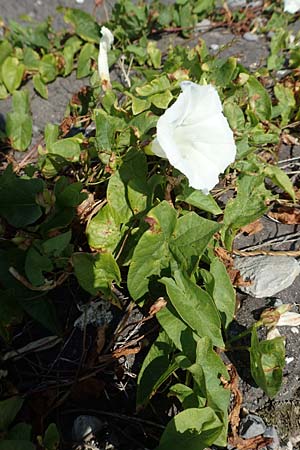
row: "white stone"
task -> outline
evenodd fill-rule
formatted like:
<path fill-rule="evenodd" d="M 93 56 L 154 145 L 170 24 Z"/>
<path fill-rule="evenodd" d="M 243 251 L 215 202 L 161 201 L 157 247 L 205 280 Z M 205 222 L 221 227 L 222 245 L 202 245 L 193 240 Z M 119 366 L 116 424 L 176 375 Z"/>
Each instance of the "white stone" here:
<path fill-rule="evenodd" d="M 291 330 L 291 332 L 295 334 L 299 334 L 299 331 L 297 327 L 292 327 Z"/>
<path fill-rule="evenodd" d="M 257 298 L 270 297 L 287 288 L 292 284 L 300 272 L 300 266 L 298 262 L 295 258 L 286 256 L 263 256 L 245 257 L 236 257 L 234 263 L 234 268 L 240 271 L 240 273 L 245 281 L 251 281 L 252 283 L 248 286 L 240 286 L 239 289 L 244 292 Z"/>
<path fill-rule="evenodd" d="M 286 364 L 289 364 L 294 361 L 294 357 L 286 357 L 285 360 Z"/>

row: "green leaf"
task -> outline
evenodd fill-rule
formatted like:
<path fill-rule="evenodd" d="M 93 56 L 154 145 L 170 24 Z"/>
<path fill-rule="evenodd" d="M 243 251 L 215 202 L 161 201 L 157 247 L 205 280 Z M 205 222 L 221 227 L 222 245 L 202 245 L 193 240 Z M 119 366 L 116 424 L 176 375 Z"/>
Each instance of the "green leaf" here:
<path fill-rule="evenodd" d="M 143 97 L 146 97 L 151 96 L 158 93 L 164 92 L 170 88 L 171 86 L 168 78 L 165 75 L 158 78 L 154 78 L 151 82 L 143 86 L 139 87 L 136 88 L 136 90 L 137 94 Z"/>
<path fill-rule="evenodd" d="M 86 43 L 82 48 L 79 55 L 77 65 L 77 78 L 81 78 L 85 77 L 89 75 L 91 71 L 91 60 L 96 60 L 98 55 L 98 53 L 94 45 L 90 43 Z"/>
<path fill-rule="evenodd" d="M 32 179 L 28 180 L 17 177 L 13 172 L 11 166 L 9 166 L 0 178 L 0 215 L 6 219 L 9 223 L 17 228 L 25 227 L 37 221 L 41 217 L 42 213 L 40 206 L 36 202 L 36 195 L 42 192 L 45 184 L 39 179 Z"/>
<path fill-rule="evenodd" d="M 224 114 L 228 120 L 230 126 L 233 131 L 240 131 L 244 130 L 245 124 L 245 119 L 244 114 L 242 110 L 237 104 L 230 101 L 226 101 L 223 106 Z"/>
<path fill-rule="evenodd" d="M 31 48 L 30 47 L 26 47 L 24 50 L 23 58 L 23 62 L 25 66 L 26 70 L 38 70 L 40 62 L 40 57 L 38 53 Z"/>
<path fill-rule="evenodd" d="M 181 351 L 188 357 L 190 361 L 194 362 L 196 359 L 196 348 L 197 342 L 199 338 L 192 330 L 180 317 L 175 309 L 169 301 L 166 306 L 159 311 L 156 315 L 158 321 L 161 326 L 167 334 L 176 347 Z"/>
<path fill-rule="evenodd" d="M 95 140 L 96 144 L 98 150 L 103 151 L 110 151 L 116 144 L 116 135 L 117 131 L 123 131 L 126 126 L 125 121 L 121 119 L 114 116 L 110 116 L 102 110 L 96 109 L 98 110 L 94 110 L 94 118 L 96 126 L 96 136 Z"/>
<path fill-rule="evenodd" d="M 15 396 L 15 397 L 8 398 L 10 399 L 0 401 L 0 430 L 2 431 L 6 431 L 9 426 L 11 425 L 22 406 L 24 401 L 22 398 Z"/>
<path fill-rule="evenodd" d="M 43 82 L 41 77 L 40 74 L 35 74 L 33 77 L 33 84 L 34 88 L 43 98 L 48 99 L 48 91 L 47 87 L 44 82 Z"/>
<path fill-rule="evenodd" d="M 26 90 L 18 91 L 14 92 L 13 96 L 12 97 L 12 104 L 13 110 L 14 112 L 26 114 L 30 112 L 30 105 L 29 92 L 26 88 Z"/>
<path fill-rule="evenodd" d="M 81 47 L 82 45 L 82 41 L 77 36 L 73 36 L 68 39 L 67 40 L 64 45 L 63 54 L 65 62 L 64 75 L 65 76 L 69 75 L 72 72 L 74 63 L 74 57 L 75 55 Z"/>
<path fill-rule="evenodd" d="M 257 79 L 253 75 L 249 76 L 249 77 L 246 85 L 248 89 L 249 101 L 250 108 L 256 115 L 262 121 L 271 119 L 272 107 L 271 100 L 267 91 Z"/>
<path fill-rule="evenodd" d="M 9 41 L 7 40 L 2 40 L 0 43 L 0 67 L 6 59 L 9 56 L 13 53 L 13 48 Z M 0 78 L 2 81 L 2 75 L 0 72 Z"/>
<path fill-rule="evenodd" d="M 165 332 L 162 331 L 152 345 L 147 355 L 144 360 L 138 376 L 137 399 L 137 405 L 144 405 L 155 393 L 160 386 L 178 366 L 170 363 L 170 355 L 172 350 L 172 346 Z"/>
<path fill-rule="evenodd" d="M 169 242 L 176 223 L 176 211 L 165 200 L 149 212 L 145 220 L 151 226 L 141 237 L 134 251 L 128 274 L 128 288 L 132 297 L 136 300 L 140 298 L 147 292 L 148 288 L 149 278 L 154 275 L 160 275 L 162 269 L 168 267 L 170 259 Z"/>
<path fill-rule="evenodd" d="M 199 340 L 197 344 L 196 357 L 196 363 L 201 367 L 203 374 L 205 386 L 207 405 L 213 409 L 221 420 L 222 422 L 222 429 L 220 430 L 220 434 L 218 438 L 215 442 L 215 444 L 221 447 L 225 447 L 227 443 L 228 415 L 228 410 L 230 399 L 230 391 L 224 387 L 221 378 L 222 376 L 225 380 L 229 380 L 229 376 L 226 368 L 220 356 L 214 351 L 212 341 L 207 337 Z"/>
<path fill-rule="evenodd" d="M 168 296 L 179 315 L 200 337 L 206 336 L 210 337 L 214 345 L 224 348 L 224 344 L 221 332 L 221 324 L 218 312 L 213 300 L 208 293 L 203 290 L 192 281 L 188 277 L 178 270 L 177 269 L 174 273 L 175 280 L 168 278 L 162 278 L 161 282 L 166 286 Z"/>
<path fill-rule="evenodd" d="M 100 291 L 110 291 L 113 280 L 118 284 L 121 282 L 121 277 L 119 267 L 111 253 L 98 253 L 94 255 L 83 253 L 76 253 L 72 255 L 72 261 L 74 268 L 75 274 L 80 285 L 84 289 L 92 295 L 96 295 Z"/>
<path fill-rule="evenodd" d="M 79 9 L 67 8 L 60 8 L 64 13 L 64 19 L 66 23 L 70 23 L 74 26 L 76 34 L 86 41 L 98 44 L 100 40 L 100 28 L 98 24 L 93 17 L 89 14 Z"/>
<path fill-rule="evenodd" d="M 51 260 L 46 256 L 40 253 L 37 249 L 32 246 L 28 251 L 26 256 L 25 265 L 25 272 L 27 277 L 31 283 L 35 286 L 43 285 L 45 283 L 45 279 L 42 272 L 50 272 L 53 268 Z"/>
<path fill-rule="evenodd" d="M 161 64 L 162 53 L 161 53 L 160 49 L 157 48 L 157 43 L 154 41 L 149 41 L 147 45 L 147 52 L 150 58 L 150 60 L 154 68 L 156 69 L 160 68 Z"/>
<path fill-rule="evenodd" d="M 233 57 L 230 57 L 224 61 L 220 60 L 222 61 L 221 66 L 219 63 L 217 68 L 213 71 L 212 75 L 215 82 L 217 86 L 226 87 L 227 87 L 234 78 L 236 73 L 237 63 L 237 59 Z"/>
<path fill-rule="evenodd" d="M 176 396 L 180 402 L 181 402 L 184 409 L 193 408 L 199 408 L 204 406 L 201 398 L 198 397 L 191 388 L 183 384 L 179 383 L 177 383 L 170 388 L 168 396 Z"/>
<path fill-rule="evenodd" d="M 47 149 L 49 153 L 50 154 L 54 154 L 60 156 L 68 161 L 74 162 L 78 162 L 80 158 L 81 148 L 80 149 L 80 144 L 73 138 L 66 138 L 57 141 L 51 144 Z"/>
<path fill-rule="evenodd" d="M 45 450 L 57 450 L 59 446 L 60 438 L 60 437 L 56 424 L 52 423 L 47 427 L 47 428 L 45 432 L 43 440 L 43 444 L 45 448 Z"/>
<path fill-rule="evenodd" d="M 295 203 L 296 198 L 295 197 L 295 193 L 292 182 L 286 173 L 281 169 L 277 166 L 271 165 L 267 165 L 264 169 L 264 173 L 266 177 L 270 178 L 273 182 L 275 184 L 280 187 L 287 193 Z"/>
<path fill-rule="evenodd" d="M 90 222 L 87 228 L 86 233 L 90 247 L 103 251 L 113 252 L 118 244 L 122 236 L 119 220 L 116 212 L 109 205 L 105 205 L 98 213 Z"/>
<path fill-rule="evenodd" d="M 63 208 L 69 208 L 78 206 L 81 203 L 87 198 L 87 193 L 81 192 L 83 187 L 81 182 L 68 183 L 70 182 L 64 177 L 60 177 L 55 186 L 54 192 L 56 197 L 56 201 L 59 206 Z"/>
<path fill-rule="evenodd" d="M 4 83 L 8 91 L 11 93 L 20 87 L 24 73 L 25 68 L 23 64 L 19 62 L 19 60 L 15 57 L 10 56 L 5 59 L 2 65 L 1 72 L 1 76 Z"/>
<path fill-rule="evenodd" d="M 156 450 L 182 450 L 183 448 L 186 450 L 202 450 L 211 445 L 215 442 L 219 435 L 221 430 L 222 424 L 217 416 L 211 408 L 207 407 L 203 408 L 190 408 L 181 412 L 171 419 L 162 435 L 159 445 Z"/>
<path fill-rule="evenodd" d="M 258 386 L 271 398 L 275 397 L 281 386 L 283 369 L 285 365 L 285 349 L 284 338 L 280 337 L 269 340 L 259 341 L 257 334 L 256 328 L 253 328 L 251 336 L 250 359 L 251 373 Z"/>
<path fill-rule="evenodd" d="M 215 215 L 218 215 L 222 213 L 222 211 L 214 199 L 211 194 L 205 195 L 201 190 L 197 190 L 191 187 L 187 183 L 181 182 L 181 192 L 177 195 L 176 200 L 179 201 L 183 201 L 190 205 L 194 206 L 203 211 L 209 212 Z"/>
<path fill-rule="evenodd" d="M 142 99 L 137 97 L 132 96 L 132 111 L 134 115 L 137 115 L 144 111 L 148 110 L 150 108 L 151 104 L 150 100 L 146 99 Z"/>
<path fill-rule="evenodd" d="M 195 212 L 191 212 L 178 219 L 175 231 L 170 242 L 170 249 L 175 258 L 188 273 L 190 275 L 196 267 L 202 254 L 206 248 L 214 234 L 220 229 L 220 225 L 216 222 L 205 219 L 199 216 Z"/>
<path fill-rule="evenodd" d="M 238 182 L 238 192 L 236 198 L 228 201 L 224 212 L 223 227 L 221 231 L 222 239 L 227 249 L 231 249 L 233 240 L 238 229 L 254 221 L 263 215 L 267 210 L 265 199 L 268 198 L 269 193 L 265 188 L 263 183 L 264 179 L 263 175 L 256 176 L 250 175 L 243 175 Z"/>
<path fill-rule="evenodd" d="M 20 151 L 26 151 L 31 142 L 32 134 L 32 119 L 30 115 L 19 112 L 12 112 L 7 114 L 6 119 L 6 133 L 8 137 L 13 148 Z"/>
<path fill-rule="evenodd" d="M 52 54 L 47 54 L 42 57 L 42 58 L 40 62 L 39 69 L 41 80 L 44 83 L 49 83 L 55 80 L 58 74 L 57 63 L 55 56 Z"/>
<path fill-rule="evenodd" d="M 173 96 L 170 91 L 168 89 L 162 93 L 155 94 L 148 97 L 148 100 L 151 101 L 152 104 L 158 108 L 162 109 L 166 109 L 173 98 Z"/>
<path fill-rule="evenodd" d="M 225 329 L 227 328 L 232 321 L 235 313 L 236 303 L 236 298 L 235 291 L 231 283 L 229 276 L 225 267 L 223 263 L 215 257 L 212 262 L 210 266 L 210 273 L 214 276 L 213 291 L 213 298 L 218 309 L 220 313 L 222 323 Z"/>
<path fill-rule="evenodd" d="M 42 248 L 45 254 L 50 255 L 52 255 L 56 257 L 60 256 L 62 252 L 66 249 L 70 242 L 72 236 L 72 232 L 70 229 L 68 232 L 62 233 L 47 240 L 42 243 Z"/>

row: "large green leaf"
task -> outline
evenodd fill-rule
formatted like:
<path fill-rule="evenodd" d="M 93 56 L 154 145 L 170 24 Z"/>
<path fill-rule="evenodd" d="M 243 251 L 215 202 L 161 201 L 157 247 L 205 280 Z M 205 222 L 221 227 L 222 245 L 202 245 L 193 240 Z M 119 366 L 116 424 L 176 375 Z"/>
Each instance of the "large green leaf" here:
<path fill-rule="evenodd" d="M 183 411 L 176 415 L 168 424 L 161 438 L 160 443 L 156 450 L 182 450 L 183 448 L 186 450 L 202 450 L 211 445 L 215 442 L 219 435 L 222 427 L 222 424 L 217 416 L 211 408 L 206 407 L 204 408 L 190 408 Z"/>
<path fill-rule="evenodd" d="M 224 344 L 221 332 L 221 324 L 219 315 L 213 299 L 208 294 L 185 275 L 181 271 L 177 270 L 174 274 L 174 279 L 168 278 L 163 278 L 161 281 L 166 287 L 168 295 L 173 305 L 180 316 L 200 337 L 206 336 L 210 337 L 214 345 L 223 348 Z"/>
<path fill-rule="evenodd" d="M 0 178 L 0 215 L 6 219 L 10 224 L 16 227 L 24 227 L 37 221 L 43 213 L 40 207 L 36 202 L 36 195 L 42 192 L 45 184 L 39 179 L 23 179 L 16 176 L 13 172 L 11 166 L 9 166 Z"/>
<path fill-rule="evenodd" d="M 285 349 L 284 338 L 280 337 L 269 340 L 259 341 L 257 334 L 256 328 L 253 328 L 251 338 L 250 357 L 251 373 L 255 381 L 271 399 L 275 397 L 281 386 L 283 369 L 285 365 Z"/>
<path fill-rule="evenodd" d="M 66 23 L 70 23 L 74 26 L 76 34 L 82 38 L 83 40 L 98 44 L 100 39 L 100 28 L 98 24 L 91 15 L 79 9 L 67 8 L 60 8 L 64 13 L 64 19 Z"/>
<path fill-rule="evenodd" d="M 101 290 L 108 291 L 110 290 L 113 280 L 118 284 L 121 282 L 121 277 L 119 268 L 113 256 L 109 253 L 98 253 L 94 255 L 85 253 L 74 253 L 72 256 L 72 260 L 76 277 L 81 287 L 94 296 Z"/>
<path fill-rule="evenodd" d="M 151 210 L 147 215 L 146 220 L 150 227 L 141 237 L 134 251 L 131 262 L 128 275 L 128 288 L 132 297 L 136 300 L 140 298 L 147 292 L 148 288 L 149 278 L 154 275 L 160 275 L 162 269 L 168 267 L 170 259 L 169 241 L 176 225 L 176 210 L 170 206 L 168 202 L 164 201 Z"/>
<path fill-rule="evenodd" d="M 170 242 L 170 248 L 172 253 L 180 265 L 190 274 L 196 267 L 202 254 L 206 248 L 212 237 L 220 228 L 220 225 L 216 222 L 205 219 L 199 216 L 195 212 L 191 212 L 178 219 L 174 233 Z"/>

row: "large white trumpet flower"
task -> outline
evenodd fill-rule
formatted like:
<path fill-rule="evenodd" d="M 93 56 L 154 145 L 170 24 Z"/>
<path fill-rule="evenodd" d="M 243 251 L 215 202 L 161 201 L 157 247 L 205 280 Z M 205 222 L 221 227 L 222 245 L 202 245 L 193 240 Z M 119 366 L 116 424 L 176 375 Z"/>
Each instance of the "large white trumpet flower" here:
<path fill-rule="evenodd" d="M 181 85 L 182 92 L 172 106 L 167 109 L 157 122 L 157 138 L 153 141 L 152 150 L 156 155 L 168 159 L 171 164 L 185 175 L 188 179 L 190 186 L 208 193 L 218 182 L 218 177 L 235 158 L 236 148 L 232 131 L 222 111 L 222 104 L 216 89 L 211 85 L 203 86 L 185 80 Z"/>

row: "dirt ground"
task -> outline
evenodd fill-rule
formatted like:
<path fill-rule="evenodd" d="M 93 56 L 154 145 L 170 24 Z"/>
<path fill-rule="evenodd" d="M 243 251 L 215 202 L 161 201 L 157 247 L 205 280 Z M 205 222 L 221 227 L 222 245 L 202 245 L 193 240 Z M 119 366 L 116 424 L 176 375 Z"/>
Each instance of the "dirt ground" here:
<path fill-rule="evenodd" d="M 299 350 L 300 334 L 287 328 L 281 331 L 286 337 L 286 349 L 287 363 L 284 373 L 284 382 L 280 393 L 274 401 L 270 403 L 262 391 L 248 384 L 244 381 L 241 382 L 244 398 L 244 405 L 248 410 L 258 412 L 266 407 L 267 403 L 276 409 L 279 409 L 288 402 L 299 402 L 300 396 L 300 354 Z M 195 44 L 200 37 L 205 39 L 209 48 L 213 49 L 226 44 L 230 44 L 222 54 L 224 56 L 234 55 L 240 59 L 241 63 L 253 70 L 263 64 L 268 53 L 268 39 L 264 36 L 257 36 L 255 40 L 251 41 L 239 36 L 234 36 L 229 30 L 221 29 L 204 32 L 196 31 L 192 39 L 187 41 L 173 35 L 165 36 L 159 44 L 161 48 L 165 48 L 169 43 L 179 43 L 191 46 Z M 66 106 L 71 96 L 87 83 L 86 79 L 76 80 L 75 73 L 65 79 L 59 78 L 53 83 L 49 85 L 49 101 L 45 100 L 35 94 L 30 82 L 31 104 L 34 123 L 34 144 L 41 136 L 47 122 L 60 123 L 63 117 Z M 92 14 L 94 4 L 94 0 L 86 0 L 82 3 L 72 0 L 0 0 L 0 14 L 4 20 L 20 20 L 21 16 L 26 14 L 38 21 L 42 20 L 49 15 L 55 17 L 54 26 L 59 29 L 65 27 L 62 16 L 56 13 L 56 6 L 64 6 L 81 8 Z M 281 225 L 264 216 L 262 220 L 263 228 L 261 232 L 251 237 L 240 236 L 237 240 L 236 244 L 238 248 L 243 248 L 261 243 L 272 238 L 286 235 L 300 231 L 298 227 L 291 225 Z M 237 322 L 243 325 L 250 325 L 260 308 L 272 303 L 273 299 L 257 299 L 240 293 L 241 306 L 237 316 Z M 298 277 L 291 287 L 279 293 L 276 297 L 283 303 L 290 303 L 294 306 L 294 310 L 300 312 L 300 277 Z M 293 151 L 286 146 L 281 149 L 280 155 L 282 159 L 300 155 L 300 147 L 294 147 Z M 300 244 L 296 241 L 273 247 L 277 250 L 298 249 Z M 0 113 L 3 119 L 10 108 L 10 100 L 0 101 Z M 103 7 L 96 10 L 97 17 L 100 22 L 105 21 L 106 13 Z M 106 3 L 108 13 L 114 3 L 111 1 Z M 300 415 L 294 420 L 300 422 Z M 300 27 L 296 22 L 294 28 Z"/>

